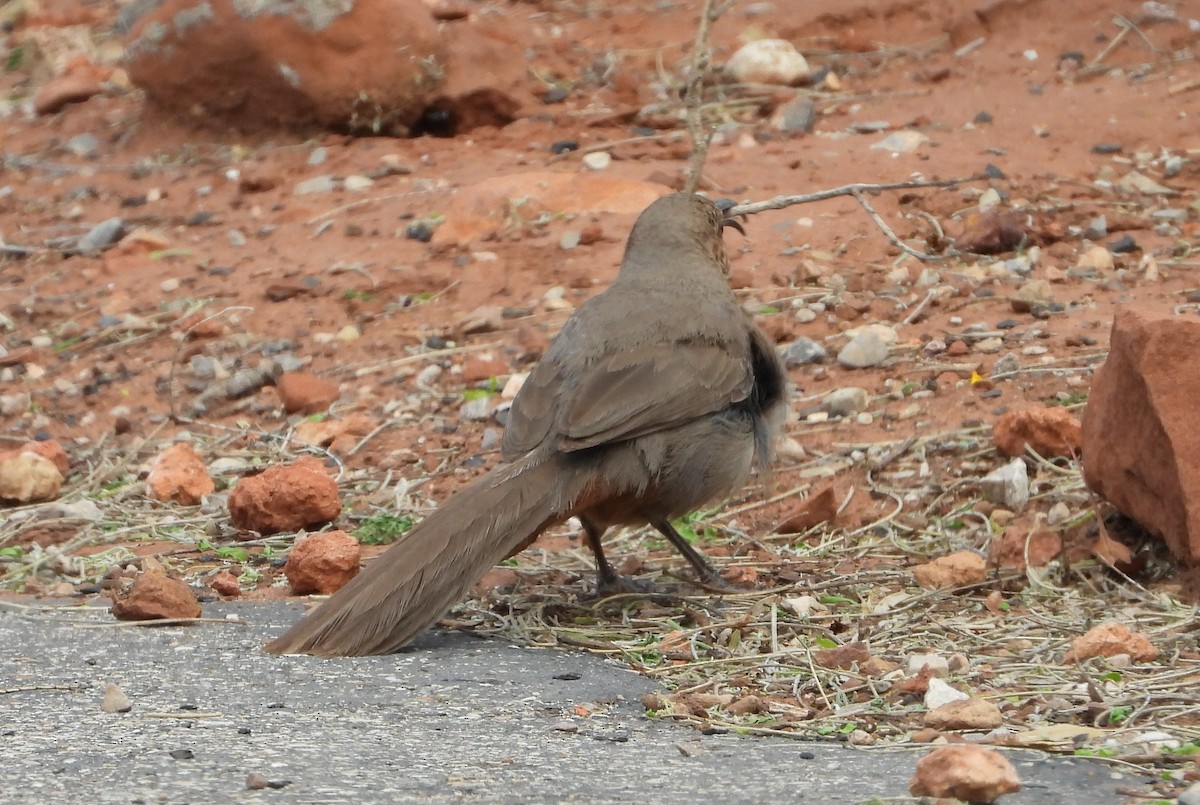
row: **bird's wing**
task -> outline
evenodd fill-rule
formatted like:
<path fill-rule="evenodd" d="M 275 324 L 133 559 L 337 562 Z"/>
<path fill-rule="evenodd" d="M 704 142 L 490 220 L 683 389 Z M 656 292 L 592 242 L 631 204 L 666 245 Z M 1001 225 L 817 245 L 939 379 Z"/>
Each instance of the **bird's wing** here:
<path fill-rule="evenodd" d="M 575 383 L 563 383 L 564 372 L 550 370 L 555 364 L 544 360 L 526 381 L 512 407 L 504 436 L 504 452 L 511 457 L 531 450 L 550 438 L 557 449 L 571 451 L 631 438 L 669 428 L 715 412 L 747 398 L 753 383 L 749 358 L 735 357 L 727 345 L 694 342 L 641 345 L 624 352 L 609 354 L 589 365 Z"/>

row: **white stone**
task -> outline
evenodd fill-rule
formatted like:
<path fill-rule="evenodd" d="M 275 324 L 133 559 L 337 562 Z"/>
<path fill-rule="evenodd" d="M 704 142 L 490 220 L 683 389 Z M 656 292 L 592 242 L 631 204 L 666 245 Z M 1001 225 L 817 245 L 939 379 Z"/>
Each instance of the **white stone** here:
<path fill-rule="evenodd" d="M 809 75 L 809 67 L 807 62 L 790 41 L 779 39 L 761 39 L 744 45 L 726 62 L 726 69 L 735 80 L 740 83 L 785 85 L 793 87 Z"/>

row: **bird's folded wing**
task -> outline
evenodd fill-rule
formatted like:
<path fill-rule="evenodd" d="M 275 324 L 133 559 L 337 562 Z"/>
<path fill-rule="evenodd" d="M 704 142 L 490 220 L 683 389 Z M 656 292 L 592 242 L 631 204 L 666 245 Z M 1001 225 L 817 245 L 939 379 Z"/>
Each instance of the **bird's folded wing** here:
<path fill-rule="evenodd" d="M 641 345 L 626 352 L 611 354 L 589 367 L 586 374 L 561 403 L 558 433 L 558 449 L 571 451 L 632 438 L 670 428 L 716 412 L 749 396 L 753 381 L 749 359 L 741 357 L 727 345 L 693 342 L 677 343 Z"/>

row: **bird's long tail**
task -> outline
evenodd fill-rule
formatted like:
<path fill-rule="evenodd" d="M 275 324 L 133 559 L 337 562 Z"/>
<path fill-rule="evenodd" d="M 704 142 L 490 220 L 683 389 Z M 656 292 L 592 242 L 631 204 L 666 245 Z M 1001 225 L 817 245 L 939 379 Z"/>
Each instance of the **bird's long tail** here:
<path fill-rule="evenodd" d="M 555 460 L 539 463 L 527 458 L 493 470 L 456 494 L 406 534 L 335 595 L 265 647 L 272 653 L 358 656 L 394 652 L 426 630 L 454 604 L 495 564 L 527 545 L 544 528 L 568 516 L 584 485 L 578 475 Z"/>

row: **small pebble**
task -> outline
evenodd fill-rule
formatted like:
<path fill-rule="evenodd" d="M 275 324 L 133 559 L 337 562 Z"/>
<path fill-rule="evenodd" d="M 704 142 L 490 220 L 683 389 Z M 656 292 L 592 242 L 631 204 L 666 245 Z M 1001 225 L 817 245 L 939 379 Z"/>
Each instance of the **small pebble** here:
<path fill-rule="evenodd" d="M 812 339 L 805 337 L 801 337 L 789 345 L 783 351 L 782 358 L 786 367 L 791 368 L 814 363 L 820 363 L 825 360 L 827 354 L 824 346 Z"/>
<path fill-rule="evenodd" d="M 132 710 L 132 704 L 128 697 L 119 686 L 113 683 L 107 683 L 105 689 L 101 707 L 102 712 L 109 713 L 125 713 Z"/>
<path fill-rule="evenodd" d="M 612 158 L 610 153 L 602 151 L 597 151 L 585 155 L 582 160 L 585 166 L 592 170 L 602 170 L 608 167 L 611 163 Z"/>
<path fill-rule="evenodd" d="M 409 223 L 406 228 L 405 233 L 406 238 L 423 242 L 428 242 L 432 239 L 433 233 L 433 227 L 428 223 L 424 221 L 415 221 Z"/>

